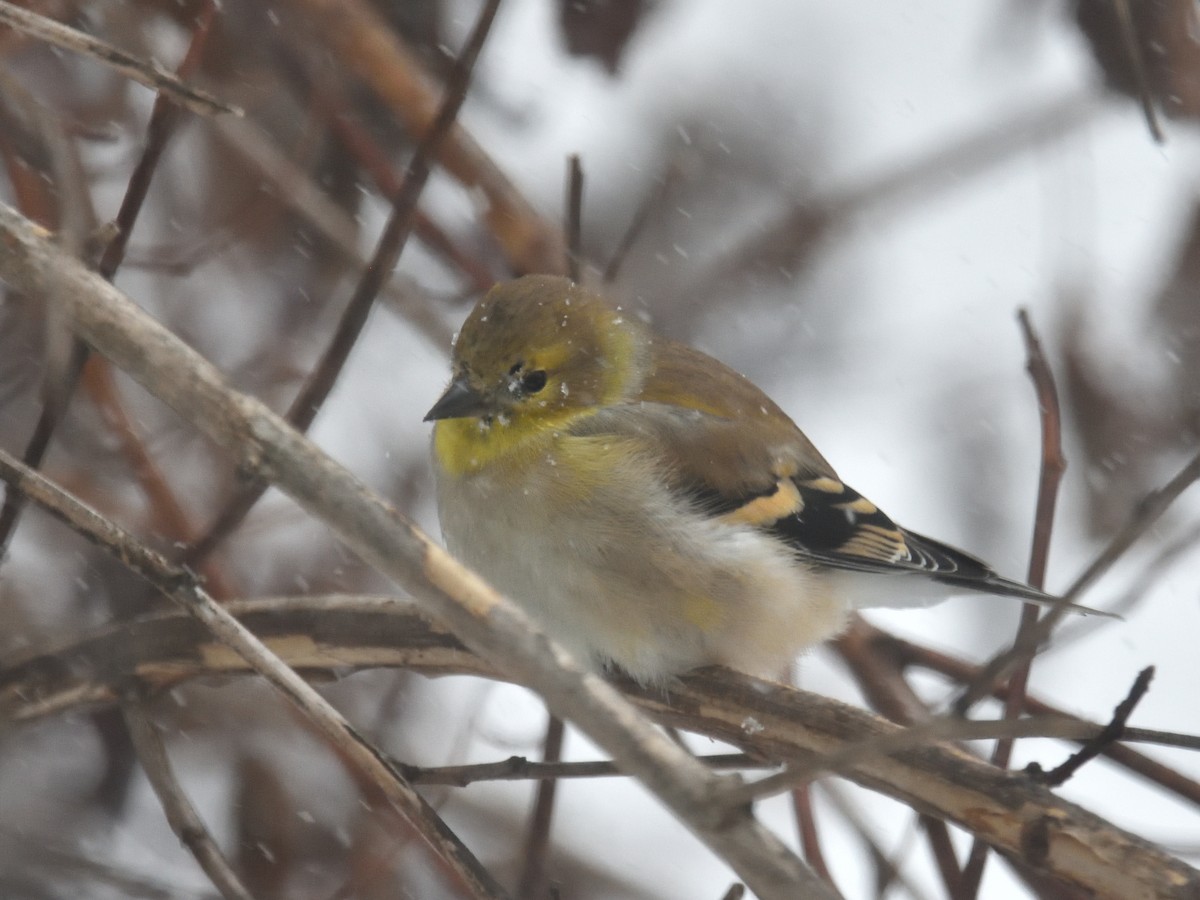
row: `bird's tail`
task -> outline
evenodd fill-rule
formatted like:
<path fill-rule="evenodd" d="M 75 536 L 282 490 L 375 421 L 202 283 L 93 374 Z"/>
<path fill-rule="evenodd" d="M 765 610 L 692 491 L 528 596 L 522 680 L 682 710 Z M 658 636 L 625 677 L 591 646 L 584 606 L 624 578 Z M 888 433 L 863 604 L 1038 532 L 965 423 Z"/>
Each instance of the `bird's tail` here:
<path fill-rule="evenodd" d="M 921 550 L 922 554 L 937 561 L 937 566 L 929 574 L 933 580 L 951 588 L 1014 598 L 1048 607 L 1060 602 L 1061 598 L 1020 582 L 1003 577 L 982 561 L 960 550 L 926 537 L 905 531 L 905 539 L 912 550 Z M 1093 615 L 1120 619 L 1118 615 L 1071 602 L 1065 605 L 1069 611 L 1082 615 Z"/>
<path fill-rule="evenodd" d="M 1013 598 L 1047 607 L 1053 606 L 1061 602 L 1061 597 L 1041 591 L 1026 584 L 1002 577 L 989 569 L 987 574 L 979 578 L 935 577 L 935 580 L 950 587 L 991 594 L 997 596 Z M 1068 602 L 1065 607 L 1073 613 L 1119 619 L 1119 615 L 1072 602 Z"/>

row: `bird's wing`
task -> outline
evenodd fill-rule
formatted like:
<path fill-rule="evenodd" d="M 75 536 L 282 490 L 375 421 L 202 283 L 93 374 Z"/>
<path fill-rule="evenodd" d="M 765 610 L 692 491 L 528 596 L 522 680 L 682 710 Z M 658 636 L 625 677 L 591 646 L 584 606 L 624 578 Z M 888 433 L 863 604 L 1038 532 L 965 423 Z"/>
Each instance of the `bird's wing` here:
<path fill-rule="evenodd" d="M 983 562 L 962 551 L 899 527 L 879 508 L 844 483 L 793 422 L 753 383 L 692 348 L 655 338 L 653 361 L 638 394 L 627 402 L 599 412 L 580 427 L 588 433 L 608 433 L 639 439 L 653 458 L 673 461 L 665 475 L 672 487 L 716 518 L 762 529 L 786 543 L 802 560 L 843 570 L 881 574 L 919 574 L 951 586 L 1045 602 L 1053 598 L 1023 584 L 1003 578 Z"/>
<path fill-rule="evenodd" d="M 798 499 L 793 511 L 770 520 L 765 516 L 757 524 L 783 539 L 803 557 L 835 568 L 879 574 L 920 574 L 952 587 L 1016 597 L 1039 602 L 1052 601 L 1053 597 L 1026 585 L 1004 578 L 979 559 L 953 547 L 902 528 L 871 502 L 837 479 L 819 478 L 793 482 Z"/>

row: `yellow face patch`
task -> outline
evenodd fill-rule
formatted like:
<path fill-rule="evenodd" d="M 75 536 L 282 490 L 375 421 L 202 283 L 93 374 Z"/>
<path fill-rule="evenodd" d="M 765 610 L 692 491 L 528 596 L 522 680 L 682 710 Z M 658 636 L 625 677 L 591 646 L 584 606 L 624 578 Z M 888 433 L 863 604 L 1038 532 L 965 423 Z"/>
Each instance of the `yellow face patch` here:
<path fill-rule="evenodd" d="M 488 423 L 481 419 L 467 418 L 439 420 L 435 423 L 433 442 L 434 456 L 439 466 L 448 474 L 456 476 L 469 475 L 494 464 L 519 461 L 522 456 L 532 461 L 542 447 L 552 436 L 551 429 L 561 423 L 544 416 L 535 422 L 524 422 L 519 418 L 506 422 L 495 421 Z M 558 418 L 567 419 L 584 414 L 578 410 Z"/>

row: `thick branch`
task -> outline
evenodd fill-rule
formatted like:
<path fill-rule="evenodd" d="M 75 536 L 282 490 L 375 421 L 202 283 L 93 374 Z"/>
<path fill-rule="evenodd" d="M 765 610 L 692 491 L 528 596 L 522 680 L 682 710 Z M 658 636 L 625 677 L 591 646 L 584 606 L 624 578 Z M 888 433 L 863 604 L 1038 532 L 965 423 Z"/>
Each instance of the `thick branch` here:
<path fill-rule="evenodd" d="M 1003 772 L 953 747 L 937 744 L 901 750 L 888 757 L 864 751 L 845 774 L 852 780 L 964 827 L 1036 869 L 1110 897 L 1194 897 L 1200 889 L 1200 874 L 1162 851 L 1056 796 L 1021 774 Z M 244 662 L 212 640 L 198 624 L 176 614 L 162 614 L 113 627 L 53 654 L 44 654 L 0 670 L 0 723 L 66 711 L 84 704 L 113 704 L 132 680 L 146 689 L 165 689 L 189 678 L 246 671 Z M 810 766 L 816 753 L 832 761 L 847 755 L 848 746 L 866 746 L 903 731 L 866 712 L 826 698 L 719 670 L 682 677 L 669 693 L 622 684 L 631 697 L 660 721 L 724 740 L 758 756 Z M 466 673 L 503 678 L 451 637 L 389 597 L 336 597 L 238 601 L 229 608 L 293 668 L 332 675 L 363 666 L 402 666 L 430 674 Z M 1034 836 L 1045 851 L 1031 852 Z"/>

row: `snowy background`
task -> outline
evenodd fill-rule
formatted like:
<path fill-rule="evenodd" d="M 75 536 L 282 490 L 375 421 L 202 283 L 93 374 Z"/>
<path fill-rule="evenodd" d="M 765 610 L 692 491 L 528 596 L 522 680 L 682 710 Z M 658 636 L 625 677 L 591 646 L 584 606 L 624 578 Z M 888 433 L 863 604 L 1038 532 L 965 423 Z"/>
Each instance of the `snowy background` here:
<path fill-rule="evenodd" d="M 1145 493 L 1169 480 L 1195 451 L 1199 389 L 1184 324 L 1200 321 L 1187 276 L 1200 147 L 1185 115 L 1166 123 L 1167 143 L 1154 143 L 1136 100 L 1111 93 L 1070 10 L 1050 1 L 893 2 L 663 0 L 644 12 L 615 69 L 567 53 L 555 5 L 545 0 L 505 0 L 460 121 L 548 220 L 561 220 L 567 154 L 579 153 L 585 173 L 584 242 L 589 261 L 602 270 L 643 199 L 669 182 L 612 290 L 673 336 L 692 342 L 749 375 L 789 412 L 848 482 L 908 527 L 973 551 L 1015 578 L 1025 572 L 1039 469 L 1039 422 L 1015 311 L 1028 308 L 1064 392 L 1069 466 L 1061 494 L 1047 587 L 1061 590 L 1085 567 Z M 318 270 L 299 239 L 244 234 L 182 276 L 137 264 L 249 216 L 236 195 L 256 179 L 239 171 L 223 186 L 222 161 L 197 122 L 174 142 L 118 283 L 249 389 L 284 407 L 353 284 L 352 274 Z M 237 841 L 244 804 L 268 802 L 246 784 L 277 784 L 282 808 L 309 829 L 279 896 L 333 897 L 340 881 L 335 848 L 354 844 L 361 825 L 353 782 L 262 685 L 243 682 L 178 690 L 161 710 L 177 769 L 220 838 Z M 1105 608 L 1139 587 L 1123 622 L 1073 622 L 1034 667 L 1030 692 L 1081 715 L 1106 721 L 1140 669 L 1153 663 L 1158 674 L 1132 725 L 1200 733 L 1198 497 L 1188 494 L 1085 599 Z M 0 733 L 0 852 L 33 896 L 121 896 L 102 881 L 54 873 L 20 849 L 45 840 L 191 894 L 207 884 L 166 826 L 149 787 L 134 771 L 123 803 L 94 802 L 110 748 L 83 714 Z M 446 380 L 446 350 L 389 311 L 378 310 L 312 433 L 321 445 L 437 534 L 422 417 Z M 561 784 L 547 872 L 566 897 L 719 898 L 735 878 L 636 784 L 610 778 Z M 339 706 L 406 762 L 433 765 L 539 754 L 545 711 L 525 690 L 466 678 L 425 679 L 380 672 L 357 674 L 325 688 Z M 113 575 L 42 519 L 28 515 L 0 575 L 0 656 L 58 642 L 115 616 Z M 380 588 L 280 495 L 268 494 L 220 558 L 246 594 Z M 1063 796 L 1194 861 L 1200 850 L 1195 809 L 1100 760 L 1063 787 Z M 470 847 L 507 879 L 517 872 L 531 788 L 509 782 L 429 793 Z M 1001 600 L 965 598 L 929 610 L 869 613 L 874 625 L 976 661 L 1011 642 L 1020 609 Z M 106 139 L 81 141 L 99 215 L 111 218 L 141 139 L 151 98 L 139 89 L 89 96 L 62 88 L 38 88 L 47 104 L 74 113 L 121 93 Z M 203 522 L 232 478 L 208 446 L 128 384 L 128 402 L 191 512 Z M 831 788 L 928 897 L 942 894 L 911 809 L 838 781 Z M 115 463 L 89 463 L 95 417 L 83 402 L 48 470 L 63 480 L 90 478 L 113 516 L 139 522 L 140 502 Z M 271 58 L 213 68 L 206 84 L 246 105 L 289 151 L 320 155 L 288 131 L 309 135 L 265 89 Z M 398 275 L 429 298 L 448 336 L 475 300 L 467 282 L 417 243 L 405 251 Z M 426 210 L 500 278 L 510 274 L 480 226 L 479 199 L 439 176 L 426 196 Z M 825 852 L 846 897 L 873 896 L 872 873 L 844 815 L 821 787 L 815 794 Z M 133 4 L 82 3 L 85 25 L 131 34 L 173 62 L 187 35 L 164 14 L 131 23 Z M 799 203 L 824 229 L 786 252 L 734 267 L 724 261 Z M 798 663 L 798 685 L 865 706 L 838 659 L 821 649 Z M 0 443 L 20 449 L 36 413 L 32 379 L 4 393 Z M 394 850 L 378 894 L 436 898 L 441 888 L 410 873 Z M 457 1 L 441 6 L 441 39 L 459 47 L 479 6 Z M 364 185 L 356 211 L 366 254 L 383 220 L 385 206 Z M 1052 742 L 1020 742 L 1013 765 L 1058 763 L 1070 749 Z M 1025 887 L 993 859 L 980 896 L 1024 896 Z M 775 832 L 795 840 L 790 806 L 776 799 L 758 808 Z M 917 683 L 936 710 L 954 695 L 950 686 L 930 677 Z M 51 64 L 26 47 L 12 61 L 25 79 Z M 1152 749 L 1153 756 L 1200 778 L 1196 756 Z M 598 750 L 569 731 L 566 759 L 599 759 Z M 262 370 L 265 353 L 284 346 L 296 371 Z M 221 13 L 242 26 L 255 15 L 228 2 Z M 25 314 L 7 298 L 5 328 Z M 258 765 L 276 773 L 257 782 L 244 774 Z M 1165 565 L 1155 561 L 1177 543 L 1184 548 Z"/>

